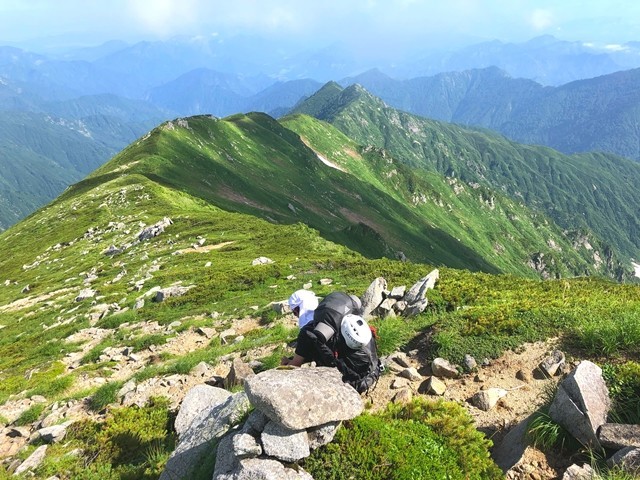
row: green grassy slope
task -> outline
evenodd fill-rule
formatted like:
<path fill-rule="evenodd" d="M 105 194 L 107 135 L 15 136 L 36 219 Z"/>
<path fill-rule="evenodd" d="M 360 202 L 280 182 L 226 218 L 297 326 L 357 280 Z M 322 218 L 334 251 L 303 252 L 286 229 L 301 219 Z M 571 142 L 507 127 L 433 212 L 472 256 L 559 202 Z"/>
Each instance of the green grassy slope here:
<path fill-rule="evenodd" d="M 292 354 L 285 344 L 295 339 L 294 319 L 276 314 L 269 303 L 282 300 L 309 281 L 320 296 L 337 289 L 361 295 L 372 280 L 381 275 L 392 285 L 410 285 L 430 271 L 433 265 L 384 259 L 370 260 L 343 246 L 326 240 L 317 231 L 301 223 L 286 225 L 215 207 L 212 200 L 257 213 L 267 207 L 257 201 L 277 197 L 269 174 L 293 190 L 292 178 L 336 181 L 333 189 L 362 186 L 388 192 L 377 208 L 400 207 L 410 188 L 394 188 L 413 178 L 415 191 L 427 191 L 429 176 L 414 178 L 383 151 L 362 149 L 334 129 L 308 117 L 287 118 L 283 123 L 297 128 L 310 146 L 353 174 L 325 168 L 313 150 L 293 148 L 299 137 L 267 117 L 251 115 L 216 121 L 203 117 L 157 129 L 44 208 L 0 234 L 0 403 L 42 395 L 46 401 L 19 417 L 28 426 L 50 414 L 54 407 L 72 402 L 109 412 L 96 425 L 90 422 L 74 426 L 63 441 L 51 447 L 34 477 L 45 479 L 55 474 L 73 478 L 157 478 L 173 446 L 167 402 L 154 401 L 153 449 L 137 433 L 150 434 L 150 421 L 143 421 L 145 408 L 116 406 L 118 389 L 131 378 L 139 385 L 148 379 L 188 373 L 203 360 L 216 367 L 229 355 L 246 354 L 271 369 L 283 354 Z M 640 355 L 640 287 L 592 279 L 546 281 L 441 268 L 439 282 L 429 296 L 430 306 L 425 313 L 408 321 L 403 318 L 377 320 L 382 355 L 401 348 L 419 348 L 426 359 L 441 355 L 458 362 L 466 352 L 480 358 L 493 357 L 524 342 L 559 336 L 571 352 L 608 362 Z M 166 341 L 182 334 L 194 333 L 199 326 L 216 330 L 216 336 L 193 351 L 153 354 L 126 377 L 119 376 L 118 362 L 99 358 L 107 348 L 128 346 L 143 357 L 160 350 Z M 224 195 L 214 195 L 218 177 L 237 188 L 235 176 L 246 161 L 254 171 L 254 181 L 266 184 L 258 192 L 222 189 Z M 179 283 L 194 286 L 186 295 L 157 303 L 147 297 L 143 308 L 132 309 L 139 298 L 154 288 Z M 93 325 L 107 334 L 87 351 L 85 342 L 66 342 L 67 337 Z M 255 326 L 240 339 L 224 344 L 217 335 L 249 318 Z M 173 221 L 160 236 L 138 242 L 139 230 L 167 216 Z M 251 137 L 260 133 L 265 150 L 251 158 Z M 272 158 L 287 165 L 289 174 L 258 159 L 267 151 Z M 65 355 L 81 353 L 82 361 L 76 368 L 65 368 Z M 137 327 L 155 322 L 161 326 L 157 333 L 145 336 Z M 94 298 L 76 301 L 79 291 L 89 287 L 95 290 Z M 98 305 L 110 305 L 110 311 L 101 319 L 92 318 Z M 273 264 L 252 266 L 252 260 L 262 255 L 273 259 Z M 291 213 L 285 198 L 282 212 L 273 208 L 268 215 Z M 7 463 L 0 464 L 0 478 L 10 478 Z M 340 183 L 343 175 L 357 177 L 358 183 Z M 112 256 L 104 254 L 113 245 L 123 250 Z M 387 187 L 386 175 L 396 168 L 391 186 Z M 290 157 L 275 148 L 291 145 Z M 34 444 L 20 454 L 22 459 L 36 448 Z M 324 222 L 321 208 L 316 214 L 318 224 Z M 121 445 L 134 455 L 119 455 Z M 319 282 L 327 277 L 334 281 L 328 286 Z M 216 166 L 214 160 L 224 161 L 225 169 Z M 471 209 L 462 202 L 453 209 Z M 310 206 L 319 210 L 323 198 Z M 443 202 L 453 200 L 442 191 Z M 459 432 L 447 434 L 455 442 Z M 318 184 L 311 193 L 324 192 Z"/>
<path fill-rule="evenodd" d="M 468 185 L 454 179 L 447 179 L 436 173 L 413 169 L 395 160 L 386 151 L 376 148 L 363 148 L 331 126 L 307 116 L 296 115 L 280 119 L 283 125 L 298 133 L 313 149 L 359 178 L 407 205 L 422 219 L 450 234 L 457 242 L 468 245 L 503 271 L 529 275 L 535 271 L 528 265 L 534 256 L 542 253 L 546 258 L 547 268 L 545 274 L 564 276 L 580 273 L 596 273 L 592 253 L 584 249 L 573 249 L 571 236 L 563 232 L 545 216 L 532 212 L 521 204 L 478 184 Z M 422 248 L 430 248 L 434 241 L 427 235 Z"/>
<path fill-rule="evenodd" d="M 467 183 L 478 183 L 498 191 L 538 211 L 545 212 L 563 228 L 570 230 L 591 230 L 601 239 L 627 258 L 638 258 L 640 246 L 640 218 L 636 206 L 639 200 L 637 186 L 640 181 L 640 164 L 619 157 L 603 154 L 563 155 L 549 148 L 520 145 L 492 133 L 429 120 L 394 110 L 357 85 L 348 88 L 321 109 L 320 118 L 330 122 L 359 143 L 385 148 L 395 157 L 408 165 L 442 173 L 448 177 L 455 177 Z"/>
<path fill-rule="evenodd" d="M 530 212 L 520 204 L 480 186 L 464 186 L 433 172 L 415 172 L 392 158 L 384 150 L 360 147 L 331 126 L 308 117 L 289 117 L 279 123 L 264 114 L 252 113 L 219 120 L 204 116 L 168 123 L 153 131 L 150 136 L 136 143 L 68 192 L 72 195 L 123 170 L 144 175 L 165 185 L 185 191 L 224 209 L 257 215 L 271 221 L 285 223 L 302 222 L 318 230 L 326 238 L 348 246 L 370 257 L 394 257 L 401 251 L 411 260 L 496 273 L 501 271 L 527 275 L 569 276 L 598 273 L 612 274 L 608 266 L 597 265 L 590 250 L 572 248 L 572 239 L 541 215 Z M 541 255 L 546 256 L 544 265 L 535 270 L 530 262 Z"/>
<path fill-rule="evenodd" d="M 131 146 L 111 162 L 98 170 L 87 179 L 88 185 L 113 175 L 115 170 L 125 167 L 128 172 L 143 174 L 165 185 L 180 189 L 225 209 L 256 215 L 271 221 L 286 223 L 303 222 L 318 230 L 327 238 L 344 241 L 347 245 L 370 256 L 393 256 L 396 250 L 401 250 L 412 259 L 478 270 L 497 272 L 498 268 L 483 259 L 468 246 L 461 244 L 411 210 L 406 204 L 383 189 L 371 187 L 366 180 L 324 165 L 296 134 L 265 114 L 234 115 L 220 121 L 207 117 L 188 118 L 186 128 L 172 123 L 155 130 L 150 137 Z M 69 191 L 69 196 L 86 187 L 84 181 Z M 424 249 L 424 240 L 431 237 L 434 248 Z"/>

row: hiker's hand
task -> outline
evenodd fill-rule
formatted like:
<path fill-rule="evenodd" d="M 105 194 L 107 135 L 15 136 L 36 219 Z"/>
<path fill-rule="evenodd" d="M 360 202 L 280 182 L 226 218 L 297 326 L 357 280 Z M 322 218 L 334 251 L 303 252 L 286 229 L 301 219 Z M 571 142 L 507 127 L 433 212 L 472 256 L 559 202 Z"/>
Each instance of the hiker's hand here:
<path fill-rule="evenodd" d="M 281 360 L 280 365 L 281 365 L 285 366 L 290 364 L 291 358 L 287 357 L 282 357 Z"/>

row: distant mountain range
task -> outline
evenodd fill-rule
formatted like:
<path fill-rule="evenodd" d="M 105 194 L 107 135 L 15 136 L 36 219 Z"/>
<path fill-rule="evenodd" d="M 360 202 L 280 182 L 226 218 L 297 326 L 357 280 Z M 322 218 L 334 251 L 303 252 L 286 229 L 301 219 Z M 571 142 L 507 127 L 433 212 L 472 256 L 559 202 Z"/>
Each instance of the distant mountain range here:
<path fill-rule="evenodd" d="M 346 85 L 358 83 L 396 108 L 419 115 L 445 121 L 485 127 L 502 133 L 510 138 L 523 143 L 547 145 L 566 153 L 604 151 L 640 160 L 640 131 L 637 120 L 640 116 L 640 69 L 617 72 L 591 79 L 576 81 L 557 87 L 545 87 L 531 80 L 513 78 L 494 66 L 486 69 L 446 73 L 402 81 L 392 79 L 376 69 L 340 82 Z"/>
<path fill-rule="evenodd" d="M 524 75 L 549 83 L 560 81 L 556 71 L 562 66 L 563 78 L 574 79 L 640 65 L 640 46 L 634 42 L 609 51 L 544 36 L 522 44 L 484 43 L 455 52 L 417 56 L 354 76 L 370 67 L 338 45 L 305 52 L 254 37 L 220 38 L 180 38 L 159 42 L 141 42 L 132 46 L 113 41 L 99 47 L 78 49 L 55 57 L 26 51 L 13 47 L 0 47 L 0 230 L 20 219 L 107 160 L 134 139 L 162 121 L 179 116 L 210 114 L 222 117 L 239 112 L 262 111 L 276 117 L 286 114 L 293 106 L 313 95 L 326 79 L 346 78 L 342 85 L 358 82 L 396 108 L 433 118 L 494 129 L 520 142 L 546 144 L 565 152 L 603 150 L 638 159 L 637 94 L 634 88 L 638 71 L 621 72 L 552 88 L 517 77 Z M 491 63 L 509 71 L 507 75 L 496 67 L 396 81 L 386 74 L 412 76 L 425 72 L 484 66 Z"/>

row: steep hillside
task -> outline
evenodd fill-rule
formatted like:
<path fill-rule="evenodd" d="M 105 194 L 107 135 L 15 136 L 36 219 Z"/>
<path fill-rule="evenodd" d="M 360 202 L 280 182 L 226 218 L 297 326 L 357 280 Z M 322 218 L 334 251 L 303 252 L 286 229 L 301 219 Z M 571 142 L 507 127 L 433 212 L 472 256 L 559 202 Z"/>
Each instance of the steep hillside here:
<path fill-rule="evenodd" d="M 331 100 L 319 106 L 317 99 L 325 96 L 322 90 L 308 100 L 318 118 L 328 121 L 359 143 L 385 148 L 397 159 L 407 164 L 463 181 L 468 184 L 476 183 L 501 192 L 537 211 L 544 211 L 563 228 L 576 232 L 590 230 L 627 258 L 638 258 L 640 223 L 639 215 L 634 206 L 638 204 L 638 191 L 636 186 L 640 181 L 640 165 L 624 158 L 603 154 L 563 155 L 549 148 L 520 145 L 487 131 L 480 131 L 425 119 L 393 109 L 357 85 L 345 89 L 336 98 L 334 85 L 327 85 L 332 93 Z M 604 262 L 610 252 L 605 246 L 600 255 Z M 585 244 L 579 237 L 576 233 L 576 244 Z M 305 103 L 297 110 L 305 112 Z"/>
<path fill-rule="evenodd" d="M 53 199 L 72 183 L 78 181 L 165 118 L 166 114 L 148 103 L 110 95 L 85 96 L 68 100 L 51 100 L 52 92 L 45 90 L 45 98 L 35 93 L 36 89 L 32 83 L 25 84 L 8 81 L 0 82 L 0 231 L 8 227 Z"/>
<path fill-rule="evenodd" d="M 498 131 L 514 140 L 525 143 L 546 145 L 566 153 L 604 151 L 640 160 L 640 137 L 635 123 L 640 107 L 640 95 L 637 86 L 640 81 L 640 69 L 618 72 L 587 80 L 576 81 L 557 87 L 544 87 L 534 81 L 511 77 L 494 66 L 486 69 L 447 73 L 407 80 L 394 80 L 378 71 L 371 71 L 344 81 L 344 85 L 358 83 L 391 105 L 402 110 L 434 119 L 484 127 Z"/>
<path fill-rule="evenodd" d="M 32 478 L 157 479 L 176 443 L 175 411 L 189 389 L 206 382 L 224 386 L 233 362 L 259 372 L 276 367 L 297 335 L 296 320 L 281 307 L 293 290 L 311 287 L 320 297 L 336 289 L 361 295 L 374 278 L 384 277 L 390 286 L 412 285 L 433 269 L 431 265 L 385 259 L 372 260 L 327 239 L 303 223 L 348 225 L 352 216 L 397 229 L 396 235 L 416 239 L 427 206 L 408 207 L 402 200 L 416 191 L 453 204 L 444 218 L 461 209 L 458 219 L 473 209 L 456 182 L 449 185 L 434 174 L 417 174 L 393 160 L 385 150 L 361 147 L 330 126 L 306 116 L 287 117 L 282 124 L 297 130 L 300 136 L 264 114 L 255 114 L 218 120 L 203 116 L 164 123 L 42 209 L 0 234 L 0 428 L 0 478 L 10 478 L 14 468 L 44 442 L 43 424 L 66 429 L 64 441 L 49 445 Z M 465 354 L 495 359 L 506 350 L 553 336 L 572 353 L 611 362 L 638 357 L 640 341 L 640 288 L 636 285 L 621 285 L 595 278 L 540 281 L 516 276 L 475 273 L 443 267 L 424 313 L 412 318 L 375 318 L 370 321 L 378 327 L 381 356 L 405 350 L 426 366 L 438 355 L 460 363 Z M 459 405 L 439 402 L 430 419 L 446 427 L 439 430 L 449 444 L 460 445 L 462 432 L 476 432 L 472 417 Z M 385 247 L 372 227 L 358 226 L 333 234 L 361 246 Z M 453 242 L 448 247 L 464 261 L 495 268 L 474 252 Z M 523 216 L 527 211 L 497 196 L 485 201 Z M 424 238 L 431 243 L 452 238 L 433 227 Z M 488 442 L 475 443 L 473 455 L 488 461 Z M 203 462 L 200 478 L 212 478 L 213 462 Z M 442 468 L 452 459 L 428 454 L 429 460 Z M 385 211 L 389 208 L 406 220 L 391 222 Z M 481 206 L 488 224 L 500 218 Z M 554 230 L 543 222 L 536 225 L 545 236 Z M 479 186 L 471 197 L 490 192 Z M 469 390 L 477 383 L 463 379 Z M 404 425 L 395 423 L 401 437 Z M 411 461 L 420 462 L 420 451 Z M 418 381 L 410 386 L 418 393 Z"/>
<path fill-rule="evenodd" d="M 385 150 L 361 147 L 331 126 L 308 117 L 286 117 L 281 124 L 264 114 L 253 113 L 218 120 L 207 117 L 196 117 L 167 123 L 127 149 L 70 191 L 70 195 L 92 183 L 122 170 L 143 175 L 194 195 L 227 210 L 249 213 L 279 223 L 302 222 L 318 230 L 324 237 L 348 246 L 370 257 L 406 256 L 410 260 L 492 272 L 510 272 L 522 275 L 567 276 L 598 273 L 616 275 L 610 265 L 598 261 L 595 252 L 573 246 L 574 238 L 561 231 L 548 219 L 480 185 L 466 185 L 432 172 L 415 172 L 393 159 Z"/>

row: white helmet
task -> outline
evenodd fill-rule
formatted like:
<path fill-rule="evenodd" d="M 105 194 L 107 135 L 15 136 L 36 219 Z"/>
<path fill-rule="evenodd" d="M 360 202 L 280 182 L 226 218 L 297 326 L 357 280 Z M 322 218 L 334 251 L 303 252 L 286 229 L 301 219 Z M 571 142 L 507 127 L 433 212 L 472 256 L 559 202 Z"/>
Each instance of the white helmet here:
<path fill-rule="evenodd" d="M 348 314 L 343 317 L 341 324 L 341 333 L 348 347 L 355 350 L 359 349 L 366 345 L 371 341 L 372 333 L 368 325 L 362 317 L 354 314 Z"/>

